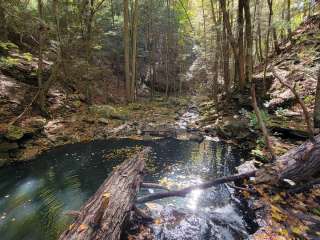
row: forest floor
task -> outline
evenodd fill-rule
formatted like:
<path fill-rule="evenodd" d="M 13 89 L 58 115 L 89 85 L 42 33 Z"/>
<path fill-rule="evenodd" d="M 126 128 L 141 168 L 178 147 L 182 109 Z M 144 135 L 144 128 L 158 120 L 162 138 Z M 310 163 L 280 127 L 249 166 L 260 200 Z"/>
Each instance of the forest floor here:
<path fill-rule="evenodd" d="M 85 103 L 83 94 L 67 94 L 59 87 L 50 90 L 49 95 L 49 110 L 52 114 L 49 118 L 45 118 L 37 111 L 32 111 L 27 113 L 13 126 L 10 125 L 31 101 L 36 92 L 36 88 L 0 73 L 0 110 L 1 114 L 0 125 L 0 160 L 1 165 L 11 162 L 28 160 L 49 149 L 66 144 L 116 137 L 146 138 L 150 137 L 170 137 L 174 132 L 174 126 L 179 116 L 183 114 L 188 105 L 187 99 L 169 98 L 156 97 L 152 100 L 147 99 L 134 103 L 128 105 L 124 104 L 104 104 L 102 103 L 90 106 Z"/>

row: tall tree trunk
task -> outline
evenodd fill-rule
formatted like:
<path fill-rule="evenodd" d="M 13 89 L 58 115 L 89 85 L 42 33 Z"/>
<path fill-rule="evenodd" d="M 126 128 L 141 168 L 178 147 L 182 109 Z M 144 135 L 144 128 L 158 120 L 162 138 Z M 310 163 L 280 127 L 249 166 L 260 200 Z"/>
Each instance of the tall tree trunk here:
<path fill-rule="evenodd" d="M 261 31 L 261 12 L 262 4 L 260 0 L 256 0 L 256 20 L 255 20 L 257 28 L 256 26 L 255 46 L 256 44 L 256 55 L 259 62 L 262 62 L 263 60 L 263 56 L 262 45 L 261 40 L 262 42 Z"/>
<path fill-rule="evenodd" d="M 244 8 L 246 23 L 245 27 L 246 37 L 246 80 L 249 82 L 251 82 L 252 78 L 253 64 L 253 56 L 252 58 L 253 46 L 252 27 L 251 21 L 250 6 L 250 1 L 244 1 Z"/>
<path fill-rule="evenodd" d="M 207 38 L 206 33 L 207 35 L 206 28 L 206 20 L 205 11 L 204 0 L 202 0 L 201 4 L 202 8 L 203 25 L 204 41 L 204 45 L 205 61 L 205 65 L 207 69 Z"/>
<path fill-rule="evenodd" d="M 112 19 L 112 27 L 115 27 L 115 17 L 114 4 L 113 0 L 110 0 L 110 4 Z"/>
<path fill-rule="evenodd" d="M 233 36 L 231 23 L 230 22 L 229 15 L 226 6 L 226 1 L 222 0 L 219 0 L 220 4 L 222 15 L 223 13 L 224 24 L 227 31 L 229 43 L 230 43 L 233 51 L 234 59 L 234 83 L 239 85 L 239 82 L 244 81 L 239 79 L 241 79 L 240 74 L 238 74 L 240 71 L 240 67 L 239 61 L 240 63 L 239 50 L 239 46 L 234 36 Z"/>
<path fill-rule="evenodd" d="M 279 47 L 278 39 L 277 34 L 276 28 L 273 26 L 272 26 L 273 42 L 274 47 L 276 54 L 279 54 L 281 51 Z"/>
<path fill-rule="evenodd" d="M 136 77 L 136 67 L 137 49 L 137 40 L 138 24 L 139 4 L 139 0 L 135 0 L 134 7 L 133 17 L 132 30 L 132 66 L 131 64 L 132 69 L 131 88 L 131 101 L 134 101 L 135 97 L 135 93 Z"/>
<path fill-rule="evenodd" d="M 287 20 L 286 18 L 288 26 L 287 27 L 288 34 L 288 38 L 291 42 L 292 38 L 292 34 L 291 23 L 291 0 L 287 0 Z"/>
<path fill-rule="evenodd" d="M 123 0 L 124 8 L 124 53 L 125 74 L 125 80 L 126 92 L 126 96 L 128 103 L 131 99 L 131 92 L 130 73 L 130 67 L 129 63 L 130 59 L 129 46 L 129 21 L 129 1 L 127 0 Z"/>
<path fill-rule="evenodd" d="M 227 19 L 224 17 L 223 16 L 222 29 L 222 42 L 223 52 L 222 50 L 223 58 L 223 66 L 224 84 L 224 88 L 227 95 L 228 96 L 229 96 L 230 80 L 230 73 L 229 62 L 230 54 L 229 45 L 229 41 L 228 36 L 226 30 L 226 24 Z M 229 14 L 228 12 L 227 14 Z"/>
<path fill-rule="evenodd" d="M 320 70 L 319 68 L 318 75 L 318 79 L 316 93 L 315 101 L 314 116 L 314 127 L 316 128 L 320 128 Z"/>
<path fill-rule="evenodd" d="M 41 112 L 46 113 L 45 102 L 45 98 L 43 86 L 43 53 L 44 37 L 45 27 L 43 21 L 43 4 L 42 0 L 38 0 L 38 4 L 39 24 L 39 50 L 38 69 L 38 83 L 39 93 L 38 102 Z"/>
<path fill-rule="evenodd" d="M 220 24 L 221 26 L 221 15 L 217 16 L 216 15 L 213 0 L 210 1 L 211 5 L 211 9 L 213 21 L 214 24 L 216 29 L 216 38 L 215 47 L 212 51 L 216 52 L 213 56 L 213 66 L 212 73 L 213 71 L 212 93 L 214 101 L 216 105 L 217 110 L 218 108 L 218 87 L 219 67 L 219 63 L 221 48 L 221 32 L 219 26 Z"/>
<path fill-rule="evenodd" d="M 168 0 L 166 1 L 167 5 L 167 14 L 168 20 L 167 24 L 168 24 L 166 35 L 166 61 L 165 65 L 166 77 L 166 89 L 165 91 L 166 97 L 169 97 L 169 57 L 169 47 L 170 41 L 169 40 L 171 21 L 170 16 L 171 18 L 170 9 L 170 0 Z"/>
<path fill-rule="evenodd" d="M 5 0 L 0 0 L 0 23 L 1 21 L 0 28 L 0 40 L 5 41 L 8 39 L 7 25 L 6 20 L 5 8 L 4 5 L 3 6 Z"/>
<path fill-rule="evenodd" d="M 266 94 L 267 89 L 266 88 L 266 76 L 268 64 L 269 57 L 268 59 L 269 51 L 269 43 L 271 27 L 272 22 L 273 10 L 273 0 L 267 0 L 269 9 L 268 27 L 267 34 L 266 44 L 265 57 L 264 67 L 263 82 L 263 94 Z"/>
<path fill-rule="evenodd" d="M 247 0 L 239 0 L 238 11 L 238 38 L 239 58 L 239 63 L 238 61 L 239 67 L 239 81 L 240 91 L 242 92 L 244 89 L 246 84 L 245 71 L 245 66 L 244 47 L 244 37 L 243 33 L 244 19 L 243 14 L 244 6 L 244 2 Z"/>

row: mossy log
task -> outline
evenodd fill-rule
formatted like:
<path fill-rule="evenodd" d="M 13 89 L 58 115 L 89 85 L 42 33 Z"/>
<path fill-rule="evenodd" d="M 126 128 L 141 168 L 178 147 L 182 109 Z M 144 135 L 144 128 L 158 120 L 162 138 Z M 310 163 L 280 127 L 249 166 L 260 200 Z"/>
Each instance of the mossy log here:
<path fill-rule="evenodd" d="M 123 225 L 135 202 L 137 194 L 141 185 L 143 178 L 143 170 L 145 166 L 145 162 L 151 152 L 150 148 L 146 148 L 118 166 L 110 176 L 105 181 L 97 191 L 84 205 L 80 210 L 80 214 L 73 224 L 60 236 L 59 240 L 100 240 L 104 239 L 113 240 L 119 240 L 121 235 Z"/>

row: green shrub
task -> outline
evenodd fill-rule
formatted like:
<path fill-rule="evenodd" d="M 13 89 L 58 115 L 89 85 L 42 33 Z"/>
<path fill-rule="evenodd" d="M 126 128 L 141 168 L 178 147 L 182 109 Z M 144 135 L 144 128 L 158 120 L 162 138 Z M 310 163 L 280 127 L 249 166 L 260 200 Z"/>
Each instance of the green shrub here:
<path fill-rule="evenodd" d="M 256 129 L 258 129 L 260 127 L 255 112 L 251 112 L 249 115 L 250 121 L 250 126 Z M 267 126 L 267 124 L 270 120 L 270 116 L 269 116 L 268 112 L 267 112 L 263 110 L 260 111 L 263 121 L 266 123 Z"/>
<path fill-rule="evenodd" d="M 311 95 L 309 95 L 304 98 L 304 103 L 308 105 L 311 104 L 313 104 L 315 100 L 315 96 Z"/>

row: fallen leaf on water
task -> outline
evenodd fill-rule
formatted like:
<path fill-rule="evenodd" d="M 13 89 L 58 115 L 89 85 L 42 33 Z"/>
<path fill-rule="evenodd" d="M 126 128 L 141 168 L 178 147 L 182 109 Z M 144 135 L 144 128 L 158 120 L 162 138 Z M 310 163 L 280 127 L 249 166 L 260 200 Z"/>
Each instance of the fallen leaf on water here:
<path fill-rule="evenodd" d="M 81 224 L 79 228 L 79 232 L 82 232 L 88 229 L 88 225 L 85 224 Z"/>
<path fill-rule="evenodd" d="M 69 230 L 73 230 L 72 229 L 74 225 L 74 223 L 69 226 Z"/>
<path fill-rule="evenodd" d="M 159 225 L 161 224 L 161 220 L 162 219 L 158 218 L 154 220 L 154 224 Z"/>

